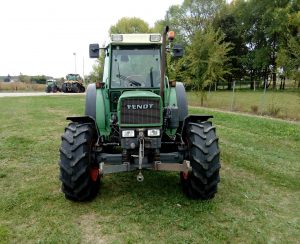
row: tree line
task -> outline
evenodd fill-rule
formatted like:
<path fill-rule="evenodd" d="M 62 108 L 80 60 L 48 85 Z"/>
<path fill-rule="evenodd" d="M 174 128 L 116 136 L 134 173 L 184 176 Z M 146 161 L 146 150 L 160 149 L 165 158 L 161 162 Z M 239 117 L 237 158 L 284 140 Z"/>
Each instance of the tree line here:
<path fill-rule="evenodd" d="M 19 76 L 11 76 L 8 74 L 7 76 L 1 77 L 0 75 L 0 80 L 3 80 L 5 82 L 18 81 L 24 83 L 31 84 L 46 84 L 46 80 L 53 77 L 51 77 L 43 75 L 32 76 L 20 74 Z"/>
<path fill-rule="evenodd" d="M 231 89 L 235 81 L 247 81 L 252 89 L 260 87 L 277 89 L 280 80 L 280 89 L 284 89 L 286 79 L 294 80 L 298 88 L 300 87 L 300 0 L 235 0 L 228 4 L 223 0 L 184 0 L 181 5 L 171 5 L 167 11 L 164 19 L 156 21 L 152 28 L 143 19 L 123 17 L 114 25 L 110 27 L 109 34 L 118 33 L 161 33 L 167 24 L 176 34 L 176 42 L 183 45 L 185 52 L 184 58 L 172 63 L 169 73 L 172 79 L 183 81 L 188 88 L 203 92 L 213 85 L 216 89 L 220 83 L 226 82 L 227 89 Z M 101 56 L 94 66 L 91 75 L 92 80 L 102 79 L 103 61 Z"/>

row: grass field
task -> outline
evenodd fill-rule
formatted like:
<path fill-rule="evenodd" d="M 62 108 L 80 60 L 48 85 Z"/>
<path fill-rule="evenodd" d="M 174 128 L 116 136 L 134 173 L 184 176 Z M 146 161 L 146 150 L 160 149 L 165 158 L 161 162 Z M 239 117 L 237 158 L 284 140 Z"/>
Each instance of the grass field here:
<path fill-rule="evenodd" d="M 237 90 L 233 96 L 232 91 L 220 91 L 207 93 L 207 98 L 204 104 L 205 107 L 221 109 L 222 110 L 230 110 L 234 111 L 250 113 L 262 115 L 266 115 L 279 118 L 300 121 L 300 90 L 290 91 L 277 91 L 273 92 L 268 90 L 264 96 L 262 90 L 253 91 Z M 199 94 L 193 92 L 189 92 L 188 95 L 189 105 L 200 106 L 200 99 Z"/>
<path fill-rule="evenodd" d="M 206 202 L 187 200 L 180 191 L 178 173 L 167 173 L 145 172 L 145 180 L 142 184 L 136 181 L 135 172 L 110 175 L 104 178 L 100 194 L 92 202 L 76 203 L 66 200 L 60 190 L 59 173 L 58 168 L 60 137 L 66 124 L 65 116 L 83 114 L 84 96 L 32 97 L 0 98 L 0 243 L 230 243 L 300 243 L 300 213 L 299 209 L 300 197 L 300 125 L 282 121 L 216 112 L 212 112 L 220 141 L 222 165 L 219 191 L 214 200 Z M 192 108 L 190 113 L 205 113 L 209 111 Z"/>

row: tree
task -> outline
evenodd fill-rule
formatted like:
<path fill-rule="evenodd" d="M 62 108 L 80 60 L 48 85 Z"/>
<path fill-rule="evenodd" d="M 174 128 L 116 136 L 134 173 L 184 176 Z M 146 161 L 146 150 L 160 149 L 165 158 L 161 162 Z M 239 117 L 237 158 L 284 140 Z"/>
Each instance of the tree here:
<path fill-rule="evenodd" d="M 224 5 L 223 7 L 215 18 L 213 24 L 215 29 L 220 28 L 225 36 L 224 41 L 232 44 L 232 48 L 227 55 L 231 57 L 226 65 L 231 68 L 231 74 L 226 75 L 225 78 L 228 82 L 228 90 L 230 90 L 233 82 L 233 80 L 240 80 L 244 77 L 245 73 L 243 62 L 243 56 L 247 54 L 247 48 L 244 37 L 240 32 L 238 26 L 239 25 L 237 17 L 238 13 L 242 7 L 237 4 L 232 4 L 228 5 Z"/>
<path fill-rule="evenodd" d="M 31 79 L 30 76 L 24 75 L 20 73 L 19 77 L 18 78 L 19 81 L 25 83 L 31 83 Z"/>
<path fill-rule="evenodd" d="M 300 88 L 300 26 L 300 4 L 296 4 L 296 2 L 292 2 L 288 7 L 294 11 L 290 11 L 288 22 L 290 26 L 290 33 L 289 37 L 286 41 L 286 45 L 282 45 L 278 53 L 277 60 L 278 66 L 282 68 L 284 72 L 283 75 L 295 80 L 298 84 L 297 87 Z"/>
<path fill-rule="evenodd" d="M 164 29 L 167 24 L 165 20 L 159 20 L 154 23 L 154 27 L 150 29 L 150 32 L 155 33 L 163 33 Z"/>
<path fill-rule="evenodd" d="M 8 73 L 7 77 L 4 78 L 4 82 L 10 82 L 11 81 L 11 77 Z"/>
<path fill-rule="evenodd" d="M 32 76 L 31 79 L 30 77 L 31 83 L 42 84 L 46 84 L 46 81 L 47 79 L 45 75 L 41 75 L 43 76 Z"/>
<path fill-rule="evenodd" d="M 195 35 L 190 46 L 187 49 L 187 53 L 184 59 L 187 69 L 185 73 L 193 87 L 200 92 L 201 98 L 201 106 L 203 106 L 203 102 L 205 97 L 205 88 L 209 85 L 213 83 L 218 81 L 219 79 L 224 80 L 224 76 L 231 73 L 230 68 L 225 65 L 228 61 L 229 57 L 227 56 L 231 49 L 230 44 L 225 42 L 224 41 L 225 36 L 220 30 L 216 31 L 211 26 L 207 26 L 205 30 L 199 30 Z"/>
<path fill-rule="evenodd" d="M 102 49 L 101 49 L 99 58 L 97 59 L 96 60 L 92 67 L 92 72 L 90 74 L 89 80 L 93 82 L 101 81 L 102 83 L 102 80 L 104 68 L 105 51 Z"/>
<path fill-rule="evenodd" d="M 277 56 L 280 49 L 287 46 L 288 40 L 293 36 L 295 36 L 295 31 L 296 25 L 289 20 L 290 16 L 293 15 L 299 11 L 299 1 L 289 0 L 279 0 L 281 1 L 267 0 L 263 1 L 259 0 L 251 0 L 247 1 L 243 0 L 237 0 L 232 5 L 236 26 L 237 33 L 244 38 L 244 44 L 247 48 L 247 52 L 241 55 L 241 61 L 244 68 L 251 81 L 252 87 L 255 79 L 263 79 L 266 83 L 270 75 L 272 78 L 273 88 L 276 89 L 276 74 L 278 66 L 277 63 Z"/>
<path fill-rule="evenodd" d="M 204 30 L 212 21 L 221 8 L 225 4 L 225 0 L 185 0 L 181 5 L 172 5 L 167 12 L 166 16 L 166 20 L 169 25 L 177 32 L 177 40 L 186 44 L 190 44 L 196 32 L 200 30 Z"/>
<path fill-rule="evenodd" d="M 277 62 L 279 66 L 283 68 L 283 75 L 285 79 L 285 76 L 295 80 L 298 84 L 297 86 L 299 89 L 300 85 L 300 38 L 298 37 L 292 37 L 288 42 L 288 43 L 287 47 L 281 49 L 278 54 L 277 58 Z M 284 88 L 284 84 L 282 86 L 283 90 Z"/>
<path fill-rule="evenodd" d="M 134 18 L 123 17 L 114 25 L 110 27 L 109 32 L 109 34 L 117 34 L 128 33 L 126 34 L 135 33 L 146 33 L 150 32 L 150 29 L 148 23 L 147 23 L 143 20 L 139 18 L 133 17 Z"/>

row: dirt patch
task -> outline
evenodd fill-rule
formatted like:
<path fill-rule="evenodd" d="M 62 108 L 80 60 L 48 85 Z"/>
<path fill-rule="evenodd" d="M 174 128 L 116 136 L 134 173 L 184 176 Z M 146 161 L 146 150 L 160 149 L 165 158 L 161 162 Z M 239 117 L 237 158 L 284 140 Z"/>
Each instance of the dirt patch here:
<path fill-rule="evenodd" d="M 81 243 L 88 243 L 99 244 L 108 243 L 108 241 L 106 238 L 105 239 L 101 233 L 101 228 L 98 223 L 98 218 L 96 214 L 85 214 L 87 215 L 83 215 L 79 218 L 78 223 L 79 226 L 82 234 L 82 238 Z"/>
<path fill-rule="evenodd" d="M 68 112 L 67 110 L 55 109 L 48 108 L 47 111 L 47 112 L 56 114 L 57 115 L 61 115 L 65 116 Z"/>

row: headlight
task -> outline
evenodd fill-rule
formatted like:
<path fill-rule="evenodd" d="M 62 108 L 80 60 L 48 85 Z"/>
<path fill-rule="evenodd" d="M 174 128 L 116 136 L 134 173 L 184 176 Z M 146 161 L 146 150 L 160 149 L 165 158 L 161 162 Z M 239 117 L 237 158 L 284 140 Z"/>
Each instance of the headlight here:
<path fill-rule="evenodd" d="M 161 40 L 161 35 L 159 34 L 153 34 L 155 35 L 150 35 L 150 42 L 160 42 Z"/>
<path fill-rule="evenodd" d="M 123 35 L 118 34 L 115 34 L 111 35 L 111 40 L 117 42 L 119 42 L 123 41 Z"/>
<path fill-rule="evenodd" d="M 123 130 L 122 133 L 122 137 L 128 138 L 129 137 L 134 137 L 135 135 L 134 130 Z"/>
<path fill-rule="evenodd" d="M 150 129 L 147 131 L 147 135 L 150 137 L 155 137 L 160 136 L 160 130 L 158 129 Z"/>

